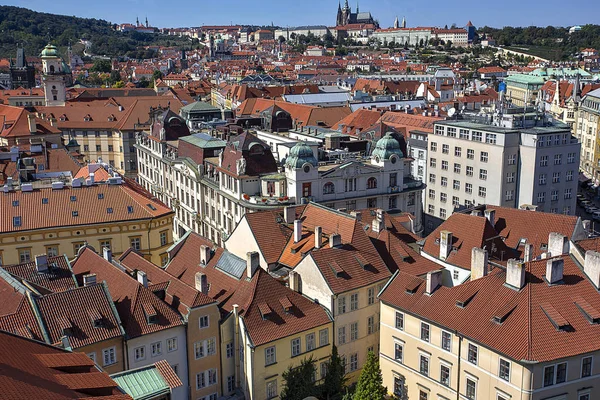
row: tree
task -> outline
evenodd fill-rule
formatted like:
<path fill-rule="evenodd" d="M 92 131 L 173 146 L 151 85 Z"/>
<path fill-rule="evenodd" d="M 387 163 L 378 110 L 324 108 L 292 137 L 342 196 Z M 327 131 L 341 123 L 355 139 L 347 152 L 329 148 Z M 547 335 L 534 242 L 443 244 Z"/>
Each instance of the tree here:
<path fill-rule="evenodd" d="M 110 82 L 114 84 L 115 83 L 121 80 L 121 75 L 119 71 L 115 70 L 112 70 L 110 74 L 110 79 L 109 77 Z"/>
<path fill-rule="evenodd" d="M 347 379 L 345 375 L 345 367 L 342 360 L 339 356 L 337 346 L 333 345 L 332 352 L 329 362 L 327 364 L 327 371 L 321 389 L 321 397 L 325 400 L 338 400 L 343 396 L 344 388 Z"/>
<path fill-rule="evenodd" d="M 378 359 L 373 352 L 369 352 L 366 363 L 363 366 L 358 383 L 357 384 L 356 390 L 353 396 L 353 400 L 383 400 L 387 393 L 387 389 L 383 385 L 382 376 Z"/>
<path fill-rule="evenodd" d="M 163 74 L 160 70 L 156 69 L 158 70 L 154 70 L 152 76 L 153 81 L 155 81 L 163 78 Z"/>
<path fill-rule="evenodd" d="M 316 369 L 314 360 L 311 355 L 311 358 L 302 360 L 299 366 L 295 367 L 290 366 L 282 375 L 285 382 L 284 387 L 281 393 L 281 400 L 302 400 L 310 396 L 316 396 L 318 391 L 315 384 Z"/>
<path fill-rule="evenodd" d="M 93 65 L 90 69 L 90 71 L 95 72 L 106 72 L 106 73 L 110 72 L 112 67 L 110 61 L 105 59 L 96 59 Z"/>

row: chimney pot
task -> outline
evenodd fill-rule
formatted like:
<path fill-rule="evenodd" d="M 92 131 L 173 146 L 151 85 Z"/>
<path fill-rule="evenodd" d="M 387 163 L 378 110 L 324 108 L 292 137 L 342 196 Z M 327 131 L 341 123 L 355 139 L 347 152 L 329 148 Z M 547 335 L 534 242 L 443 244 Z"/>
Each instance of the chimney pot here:
<path fill-rule="evenodd" d="M 257 252 L 247 252 L 247 259 L 246 274 L 248 279 L 251 279 L 253 275 L 259 267 L 259 253 Z"/>
<path fill-rule="evenodd" d="M 341 246 L 341 235 L 339 234 L 331 234 L 329 239 L 330 243 L 330 248 L 333 248 Z"/>
<path fill-rule="evenodd" d="M 506 275 L 506 284 L 518 290 L 522 289 L 525 284 L 525 264 L 522 263 L 515 259 L 509 259 L 507 264 Z"/>
<path fill-rule="evenodd" d="M 137 281 L 145 287 L 147 288 L 148 286 L 148 282 L 146 273 L 143 271 L 138 270 L 137 273 Z"/>
<path fill-rule="evenodd" d="M 298 243 L 302 238 L 302 221 L 300 220 L 295 220 L 294 223 L 294 243 Z"/>
<path fill-rule="evenodd" d="M 557 258 L 547 259 L 546 274 L 546 281 L 550 284 L 555 284 L 563 279 L 564 263 L 563 258 Z"/>
<path fill-rule="evenodd" d="M 197 272 L 195 275 L 195 286 L 196 290 L 197 290 L 204 294 L 208 294 L 208 280 L 206 274 L 205 274 L 201 272 Z"/>
<path fill-rule="evenodd" d="M 480 248 L 473 247 L 472 251 L 471 260 L 471 281 L 484 277 L 488 274 L 488 251 Z"/>
<path fill-rule="evenodd" d="M 315 243 L 314 247 L 317 249 L 321 248 L 322 244 L 322 227 L 316 225 L 314 234 L 315 238 Z"/>

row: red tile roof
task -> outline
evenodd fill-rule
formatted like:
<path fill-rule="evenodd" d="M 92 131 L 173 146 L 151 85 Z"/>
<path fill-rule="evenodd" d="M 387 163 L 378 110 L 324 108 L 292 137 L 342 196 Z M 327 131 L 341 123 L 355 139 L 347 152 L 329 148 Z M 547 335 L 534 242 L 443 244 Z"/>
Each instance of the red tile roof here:
<path fill-rule="evenodd" d="M 42 292 L 60 292 L 75 288 L 77 285 L 68 260 L 65 255 L 47 258 L 48 269 L 43 272 L 38 272 L 35 261 L 21 264 L 4 266 L 3 268 L 12 275 L 26 281 Z"/>
<path fill-rule="evenodd" d="M 7 331 L 25 337 L 42 341 L 45 340 L 38 321 L 27 295 L 28 290 L 21 284 L 5 272 L 0 270 L 0 330 Z"/>
<path fill-rule="evenodd" d="M 72 353 L 35 341 L 22 338 L 0 331 L 0 358 L 3 364 L 0 368 L 0 386 L 3 398 L 14 400 L 49 399 L 57 400 L 84 399 L 99 398 L 117 400 L 132 400 L 131 396 L 121 393 L 116 384 L 107 374 L 99 372 L 92 361 L 82 353 Z"/>
<path fill-rule="evenodd" d="M 160 360 L 154 364 L 159 372 L 163 377 L 171 389 L 173 389 L 184 385 L 168 362 L 165 360 Z"/>
<path fill-rule="evenodd" d="M 150 289 L 145 287 L 132 277 L 97 254 L 89 247 L 85 247 L 71 265 L 80 282 L 83 276 L 90 273 L 96 273 L 98 281 L 106 281 L 110 293 L 115 304 L 128 338 L 132 338 L 151 333 L 183 325 L 183 321 L 179 314 L 163 301 L 156 296 Z M 157 316 L 157 323 L 149 323 L 143 308 L 152 307 Z"/>
<path fill-rule="evenodd" d="M 600 311 L 600 296 L 574 259 L 567 255 L 561 257 L 564 261 L 564 278 L 561 284 L 548 285 L 544 279 L 547 259 L 526 263 L 526 286 L 519 292 L 505 286 L 506 273 L 503 268 L 495 268 L 488 276 L 452 288 L 440 287 L 430 296 L 424 294 L 426 281 L 422 280 L 415 294 L 410 295 L 406 290 L 407 285 L 416 278 L 401 272 L 394 278 L 380 297 L 382 301 L 426 320 L 458 332 L 473 341 L 481 344 L 517 361 L 545 362 L 600 350 L 600 343 L 597 339 L 600 334 L 600 324 L 590 323 L 577 306 L 581 304 L 582 308 L 592 307 Z M 469 293 L 476 293 L 470 302 L 463 308 L 457 306 L 455 302 Z M 558 324 L 568 324 L 568 329 L 558 331 L 550 317 Z M 505 318 L 502 323 L 494 322 L 494 316 Z M 584 299 L 585 303 L 577 303 L 579 298 Z"/>

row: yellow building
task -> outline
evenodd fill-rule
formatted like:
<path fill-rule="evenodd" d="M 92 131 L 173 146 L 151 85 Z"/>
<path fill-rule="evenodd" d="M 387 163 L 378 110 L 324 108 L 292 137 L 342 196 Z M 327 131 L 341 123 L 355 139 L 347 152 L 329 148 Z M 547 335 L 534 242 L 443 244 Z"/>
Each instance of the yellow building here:
<path fill-rule="evenodd" d="M 162 203 L 156 200 L 135 182 L 123 179 L 119 176 L 110 176 L 104 181 L 96 182 L 90 179 L 88 173 L 88 178 L 78 178 L 65 183 L 57 180 L 50 187 L 39 182 L 5 185 L 0 201 L 0 265 L 17 264 L 32 261 L 36 255 L 45 254 L 51 257 L 64 254 L 71 258 L 75 256 L 80 248 L 86 243 L 98 249 L 108 248 L 116 255 L 120 255 L 130 246 L 158 265 L 164 265 L 168 257 L 166 251 L 172 242 L 172 228 L 173 212 Z M 100 171 L 96 170 L 95 174 L 100 176 Z"/>
<path fill-rule="evenodd" d="M 576 135 L 582 145 L 580 161 L 580 167 L 590 178 L 594 179 L 596 184 L 600 182 L 600 139 L 598 135 L 600 128 L 600 88 L 588 93 L 583 99 L 579 108 L 577 119 Z"/>
<path fill-rule="evenodd" d="M 482 277 L 452 288 L 441 286 L 441 271 L 428 272 L 426 280 L 402 272 L 396 273 L 381 293 L 381 343 L 380 362 L 384 383 L 390 394 L 402 395 L 407 391 L 410 399 L 488 399 L 501 400 L 520 399 L 589 400 L 599 398 L 600 388 L 596 384 L 600 370 L 594 361 L 600 350 L 600 342 L 588 338 L 599 336 L 600 298 L 597 287 L 600 280 L 600 253 L 588 251 L 583 266 L 570 254 L 551 254 L 555 257 L 523 263 L 517 260 L 509 260 L 506 267 L 496 267 L 488 274 L 485 268 Z"/>
<path fill-rule="evenodd" d="M 536 104 L 536 100 L 540 89 L 541 89 L 545 82 L 543 78 L 538 76 L 520 74 L 516 74 L 503 79 L 506 84 L 506 97 L 516 106 L 521 107 L 528 105 Z"/>

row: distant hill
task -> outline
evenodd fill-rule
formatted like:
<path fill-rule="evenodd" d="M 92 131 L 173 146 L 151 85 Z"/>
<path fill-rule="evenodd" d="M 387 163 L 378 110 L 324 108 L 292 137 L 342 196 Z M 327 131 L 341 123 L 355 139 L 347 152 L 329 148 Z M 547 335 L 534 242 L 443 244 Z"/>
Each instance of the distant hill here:
<path fill-rule="evenodd" d="M 120 33 L 116 31 L 111 23 L 104 20 L 59 15 L 37 12 L 24 8 L 9 6 L 0 6 L 0 58 L 15 57 L 17 44 L 24 44 L 27 56 L 37 56 L 49 41 L 56 45 L 63 52 L 70 43 L 75 44 L 84 39 L 92 42 L 91 52 L 96 55 L 140 57 L 144 55 L 144 51 L 140 50 L 140 46 L 157 45 L 170 45 L 191 46 L 189 39 L 157 34 L 147 34 L 135 32 Z M 77 47 L 81 50 L 81 46 Z"/>

